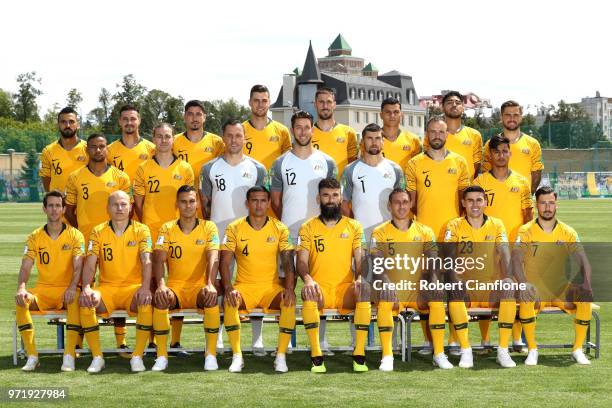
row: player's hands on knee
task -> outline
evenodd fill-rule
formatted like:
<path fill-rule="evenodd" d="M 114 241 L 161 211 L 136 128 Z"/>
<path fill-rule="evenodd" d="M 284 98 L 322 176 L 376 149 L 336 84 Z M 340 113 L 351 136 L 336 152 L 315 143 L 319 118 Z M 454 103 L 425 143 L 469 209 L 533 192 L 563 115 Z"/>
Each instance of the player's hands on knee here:
<path fill-rule="evenodd" d="M 76 296 L 76 287 L 69 286 L 64 293 L 63 297 L 64 301 L 64 303 L 66 306 L 70 304 L 75 300 Z"/>
<path fill-rule="evenodd" d="M 285 288 L 283 292 L 281 292 L 281 300 L 282 304 L 286 307 L 291 307 L 296 305 L 296 298 L 294 290 L 292 289 Z"/>
<path fill-rule="evenodd" d="M 203 300 L 205 305 L 211 305 L 207 307 L 210 307 L 216 304 L 217 300 L 218 294 L 217 290 L 214 284 L 208 284 L 203 288 L 202 293 Z"/>
<path fill-rule="evenodd" d="M 172 299 L 172 292 L 166 285 L 162 283 L 156 290 L 153 296 L 155 305 L 161 308 L 169 307 Z"/>
<path fill-rule="evenodd" d="M 535 302 L 537 299 L 537 289 L 532 284 L 528 283 L 525 284 L 526 288 L 522 290 L 519 290 L 518 296 L 520 301 L 523 302 Z"/>
<path fill-rule="evenodd" d="M 238 307 L 241 303 L 241 297 L 239 291 L 235 289 L 231 288 L 232 289 L 226 290 L 225 297 L 225 301 L 229 306 L 234 307 Z"/>
<path fill-rule="evenodd" d="M 96 307 L 96 300 L 95 293 L 89 286 L 85 286 L 82 290 L 81 294 L 79 298 L 79 304 L 81 307 L 85 307 L 89 308 L 92 307 Z"/>
<path fill-rule="evenodd" d="M 368 282 L 363 279 L 364 278 L 359 277 L 358 279 L 354 281 L 354 292 L 355 298 L 358 301 L 362 302 L 366 301 L 370 301 L 370 286 Z"/>
<path fill-rule="evenodd" d="M 141 286 L 136 293 L 137 305 L 140 306 L 151 305 L 152 301 L 152 296 L 151 291 L 149 287 Z"/>
<path fill-rule="evenodd" d="M 302 296 L 303 300 L 310 301 L 319 301 L 321 297 L 320 289 L 318 285 L 311 277 L 307 277 L 304 281 L 304 285 L 302 289 Z"/>
<path fill-rule="evenodd" d="M 29 294 L 26 289 L 20 288 L 17 292 L 15 296 L 15 300 L 17 305 L 22 307 L 26 307 L 29 302 Z"/>

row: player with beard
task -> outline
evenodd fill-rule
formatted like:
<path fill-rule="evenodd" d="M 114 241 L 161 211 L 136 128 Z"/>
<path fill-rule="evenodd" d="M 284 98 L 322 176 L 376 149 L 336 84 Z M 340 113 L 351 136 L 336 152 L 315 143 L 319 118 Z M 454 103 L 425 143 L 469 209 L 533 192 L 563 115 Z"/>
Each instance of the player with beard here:
<path fill-rule="evenodd" d="M 321 87 L 316 91 L 315 98 L 315 105 L 317 112 L 318 119 L 314 128 L 312 141 L 313 147 L 324 152 L 333 158 L 338 167 L 338 174 L 341 175 L 345 167 L 350 163 L 357 159 L 358 154 L 357 139 L 355 130 L 348 126 L 336 122 L 334 118 L 334 111 L 336 107 L 335 91 L 327 87 Z"/>
<path fill-rule="evenodd" d="M 273 162 L 282 154 L 291 149 L 291 140 L 288 129 L 282 124 L 267 117 L 270 104 L 270 96 L 268 88 L 263 85 L 254 85 L 250 91 L 249 104 L 251 111 L 251 115 L 249 119 L 243 123 L 245 134 L 245 140 L 244 153 L 254 159 L 261 163 L 268 169 L 271 167 Z"/>
<path fill-rule="evenodd" d="M 505 101 L 501 106 L 501 120 L 503 128 L 502 134 L 508 138 L 510 142 L 510 150 L 511 154 L 509 164 L 510 169 L 520 174 L 528 180 L 533 194 L 540 184 L 542 171 L 544 167 L 542 160 L 542 156 L 541 147 L 538 141 L 533 137 L 521 132 L 520 127 L 523 115 L 522 108 L 516 101 Z M 493 166 L 488 141 L 484 147 L 484 161 L 483 166 L 485 171 L 489 171 Z"/>
<path fill-rule="evenodd" d="M 58 113 L 58 129 L 61 137 L 56 141 L 46 146 L 43 150 L 41 156 L 41 166 L 39 173 L 45 191 L 58 190 L 65 193 L 68 178 L 71 173 L 87 164 L 87 143 L 78 137 L 78 131 L 80 127 L 76 111 L 71 107 L 65 107 Z"/>
<path fill-rule="evenodd" d="M 312 365 L 311 372 L 322 373 L 326 372 L 319 340 L 320 309 L 338 309 L 342 314 L 354 310 L 354 323 L 357 331 L 353 357 L 353 370 L 357 372 L 368 371 L 365 361 L 365 344 L 371 317 L 370 292 L 368 284 L 365 280 L 363 262 L 363 250 L 366 246 L 363 230 L 359 222 L 341 215 L 341 186 L 335 178 L 327 178 L 320 181 L 318 186 L 319 192 L 317 198 L 321 208 L 320 215 L 309 220 L 300 228 L 297 255 L 297 272 L 304 282 L 302 291 L 303 309 L 303 322 L 310 342 Z M 354 273 L 351 267 L 354 263 Z"/>
<path fill-rule="evenodd" d="M 450 91 L 444 95 L 442 102 L 444 117 L 447 124 L 448 136 L 445 144 L 447 149 L 462 156 L 466 161 L 471 180 L 479 175 L 482 159 L 482 152 L 483 144 L 481 134 L 476 129 L 463 125 L 462 120 L 464 112 L 463 95 L 456 91 Z M 424 149 L 428 149 L 428 142 L 426 138 L 424 141 Z"/>
<path fill-rule="evenodd" d="M 529 350 L 524 365 L 537 365 L 538 353 L 535 335 L 537 312 L 546 307 L 553 306 L 558 307 L 567 313 L 575 314 L 574 324 L 575 336 L 571 357 L 577 364 L 584 365 L 591 364 L 582 349 L 589 327 L 592 311 L 591 267 L 576 231 L 556 218 L 557 202 L 557 194 L 550 186 L 537 188 L 535 195 L 538 215 L 535 219 L 520 227 L 512 253 L 512 262 L 514 275 L 519 282 L 527 282 L 531 288 L 520 295 L 520 317 Z M 566 277 L 566 262 L 569 254 L 575 261 L 581 274 L 582 284 L 575 283 Z"/>

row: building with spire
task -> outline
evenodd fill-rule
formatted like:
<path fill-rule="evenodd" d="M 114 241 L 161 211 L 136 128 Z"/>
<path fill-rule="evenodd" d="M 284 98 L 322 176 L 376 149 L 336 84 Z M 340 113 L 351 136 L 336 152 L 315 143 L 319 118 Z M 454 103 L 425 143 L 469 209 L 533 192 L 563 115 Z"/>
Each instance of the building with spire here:
<path fill-rule="evenodd" d="M 395 70 L 381 74 L 371 61 L 366 64 L 364 59 L 352 55 L 352 50 L 345 38 L 340 33 L 328 47 L 328 55 L 317 59 L 310 43 L 302 70 L 297 68 L 283 76 L 283 84 L 275 103 L 271 107 L 273 119 L 283 123 L 289 127 L 291 116 L 296 109 L 308 110 L 316 119 L 316 110 L 314 106 L 314 96 L 318 87 L 325 86 L 335 89 L 337 106 L 335 113 L 336 121 L 349 125 L 359 133 L 369 123 L 383 124 L 379 116 L 381 102 L 388 97 L 394 97 L 400 100 L 404 114 L 402 127 L 418 135 L 423 136 L 425 109 L 420 106 L 412 77 Z"/>

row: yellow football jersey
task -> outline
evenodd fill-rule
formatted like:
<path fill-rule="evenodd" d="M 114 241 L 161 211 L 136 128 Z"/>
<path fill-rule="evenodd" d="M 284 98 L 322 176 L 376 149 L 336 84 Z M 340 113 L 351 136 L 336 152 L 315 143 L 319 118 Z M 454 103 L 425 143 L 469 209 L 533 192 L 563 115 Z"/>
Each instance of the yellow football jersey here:
<path fill-rule="evenodd" d="M 152 158 L 155 152 L 155 145 L 151 142 L 143 138 L 132 148 L 127 148 L 123 143 L 121 138 L 108 145 L 108 163 L 125 172 L 130 177 L 130 181 L 134 179 L 138 166 L 145 161 Z"/>
<path fill-rule="evenodd" d="M 175 220 L 165 223 L 159 231 L 159 236 L 155 244 L 155 250 L 166 251 L 168 272 L 167 284 L 171 286 L 180 283 L 190 282 L 195 288 L 205 285 L 207 266 L 207 251 L 219 249 L 219 239 L 216 225 L 211 221 L 196 219 L 196 227 L 187 235 L 180 229 L 180 220 Z"/>
<path fill-rule="evenodd" d="M 527 179 L 531 189 L 531 172 L 544 169 L 540 144 L 535 138 L 523 133 L 516 142 L 510 144 L 511 156 L 509 162 L 509 168 L 517 172 Z M 484 155 L 483 170 L 488 171 L 492 169 L 491 156 L 489 148 L 489 141 L 487 141 L 484 147 Z"/>
<path fill-rule="evenodd" d="M 58 237 L 54 240 L 48 235 L 46 225 L 35 230 L 28 236 L 24 250 L 23 258 L 29 258 L 35 262 L 38 272 L 38 278 L 36 286 L 42 286 L 40 285 L 67 287 L 71 282 L 73 274 L 73 257 L 81 256 L 85 255 L 84 239 L 82 234 L 76 229 L 66 224 L 62 224 L 62 231 Z"/>
<path fill-rule="evenodd" d="M 354 281 L 354 276 L 352 270 L 353 251 L 358 248 L 366 248 L 365 236 L 361 225 L 358 221 L 344 216 L 331 228 L 326 226 L 318 216 L 310 219 L 299 229 L 299 237 L 298 250 L 304 250 L 309 252 L 309 268 L 311 277 L 320 285 L 329 288 L 334 288 L 343 283 L 350 283 Z"/>
<path fill-rule="evenodd" d="M 523 210 L 531 208 L 532 204 L 530 186 L 525 178 L 516 172 L 510 171 L 510 175 L 503 181 L 499 181 L 490 172 L 482 173 L 474 180 L 474 184 L 482 187 L 485 191 L 487 202 L 487 206 L 484 211 L 486 215 L 501 219 L 508 233 L 510 242 L 513 242 L 517 235 L 518 229 L 523 223 Z"/>
<path fill-rule="evenodd" d="M 104 174 L 98 177 L 93 174 L 86 166 L 70 174 L 67 185 L 66 200 L 66 204 L 76 206 L 76 211 L 78 228 L 84 235 L 88 237 L 93 227 L 109 219 L 107 211 L 108 197 L 114 191 L 121 190 L 129 194 L 131 189 L 129 177 L 122 171 L 112 166 L 108 166 Z"/>
<path fill-rule="evenodd" d="M 262 130 L 258 130 L 251 125 L 250 121 L 246 120 L 243 124 L 245 133 L 245 140 L 244 153 L 254 159 L 261 163 L 269 170 L 273 163 L 280 155 L 291 149 L 291 138 L 288 129 L 281 123 L 271 120 Z"/>
<path fill-rule="evenodd" d="M 143 208 L 143 217 L 142 222 L 146 224 L 150 229 L 154 239 L 157 239 L 157 232 L 162 225 L 171 220 L 178 218 L 178 210 L 176 207 L 176 195 L 179 188 L 183 185 L 194 185 L 194 173 L 190 165 L 185 161 L 175 158 L 173 162 L 169 167 L 165 168 L 160 167 L 155 158 L 155 157 L 141 164 L 137 169 L 133 185 L 134 191 L 134 195 L 144 197 Z"/>
<path fill-rule="evenodd" d="M 200 172 L 203 165 L 207 162 L 223 154 L 224 152 L 224 144 L 222 138 L 215 134 L 209 132 L 205 132 L 203 137 L 199 142 L 195 143 L 189 140 L 184 132 L 175 136 L 173 147 L 173 154 L 180 159 L 185 161 L 191 165 L 194 173 L 195 186 L 199 191 L 200 176 Z"/>
<path fill-rule="evenodd" d="M 259 231 L 252 228 L 247 217 L 242 217 L 229 224 L 225 231 L 225 236 L 220 250 L 233 252 L 237 263 L 237 270 L 236 283 L 253 284 L 267 284 L 279 281 L 278 274 L 278 258 L 280 251 L 293 250 L 294 247 L 287 227 L 275 218 L 269 216 L 264 226 Z"/>
<path fill-rule="evenodd" d="M 50 182 L 49 191 L 56 189 L 65 193 L 68 177 L 72 172 L 86 165 L 88 161 L 87 146 L 86 141 L 81 140 L 69 151 L 64 149 L 58 140 L 46 146 L 43 150 L 40 157 L 41 165 L 39 172 L 39 177 L 50 177 Z"/>
<path fill-rule="evenodd" d="M 408 131 L 402 130 L 398 137 L 394 141 L 390 141 L 385 138 L 384 141 L 383 153 L 384 157 L 397 163 L 402 169 L 405 168 L 410 159 L 420 153 L 421 153 L 422 149 L 420 140 L 418 136 Z"/>
<path fill-rule="evenodd" d="M 448 222 L 444 238 L 444 242 L 457 244 L 455 255 L 459 258 L 471 259 L 471 265 L 467 265 L 467 263 L 457 264 L 458 268 L 455 269 L 460 280 L 476 279 L 485 282 L 490 282 L 499 277 L 499 271 L 497 267 L 496 250 L 496 244 L 507 244 L 508 240 L 505 228 L 501 220 L 494 217 L 489 217 L 484 214 L 484 223 L 480 228 L 474 229 L 465 217 L 458 217 Z"/>
<path fill-rule="evenodd" d="M 440 161 L 434 161 L 425 151 L 409 161 L 405 170 L 407 190 L 417 192 L 417 220 L 433 229 L 437 239 L 441 241 L 445 231 L 445 226 L 448 221 L 459 216 L 459 199 L 458 192 L 468 187 L 470 181 L 470 177 L 465 160 L 458 154 L 448 151 L 446 157 Z"/>
<path fill-rule="evenodd" d="M 563 293 L 570 281 L 566 275 L 566 264 L 568 255 L 583 249 L 578 235 L 574 229 L 561 221 L 557 221 L 552 232 L 548 233 L 541 228 L 537 218 L 519 228 L 514 248 L 520 248 L 523 252 L 524 271 L 526 279 L 536 287 L 540 296 L 543 301 L 548 301 L 555 298 Z"/>
<path fill-rule="evenodd" d="M 141 253 L 152 253 L 152 245 L 149 228 L 145 225 L 136 221 L 130 220 L 124 233 L 119 237 L 115 234 L 111 221 L 105 222 L 96 226 L 91 233 L 88 246 L 87 255 L 95 255 L 98 259 L 100 274 L 99 281 L 100 285 L 123 286 L 138 284 L 142 283 L 142 266 L 140 257 Z"/>
<path fill-rule="evenodd" d="M 355 130 L 348 126 L 342 124 L 336 123 L 334 127 L 328 132 L 323 131 L 315 124 L 313 129 L 312 142 L 313 147 L 319 149 L 333 158 L 337 165 L 338 169 L 338 176 L 341 176 L 344 169 L 349 163 L 357 159 L 358 154 L 357 139 Z"/>
<path fill-rule="evenodd" d="M 449 133 L 445 145 L 447 149 L 462 156 L 466 161 L 470 177 L 474 177 L 475 165 L 482 163 L 482 153 L 483 145 L 481 133 L 475 129 L 463 125 L 456 134 Z M 429 149 L 429 143 L 427 138 L 425 136 L 424 143 L 424 150 Z"/>

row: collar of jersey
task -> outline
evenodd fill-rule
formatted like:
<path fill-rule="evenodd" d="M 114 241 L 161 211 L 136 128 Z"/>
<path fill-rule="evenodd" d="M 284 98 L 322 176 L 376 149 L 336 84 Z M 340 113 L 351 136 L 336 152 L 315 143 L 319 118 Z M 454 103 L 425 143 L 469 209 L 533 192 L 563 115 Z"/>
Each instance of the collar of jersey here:
<path fill-rule="evenodd" d="M 245 219 L 249 226 L 255 230 L 255 229 L 251 223 L 250 220 L 249 216 L 246 216 Z M 269 216 L 266 216 L 266 219 L 263 225 L 260 229 L 260 230 L 264 228 L 267 224 L 269 220 Z"/>
<path fill-rule="evenodd" d="M 109 220 L 108 225 L 113 232 L 115 232 L 114 228 L 112 224 L 112 220 Z M 132 224 L 132 220 L 130 219 L 124 231 L 123 232 L 127 231 L 127 230 Z"/>
<path fill-rule="evenodd" d="M 478 228 L 479 230 L 484 227 L 486 223 L 489 219 L 489 217 L 485 214 L 483 214 L 483 222 L 480 228 Z M 473 228 L 469 222 L 467 215 L 464 218 L 465 220 L 472 229 L 474 229 Z"/>
<path fill-rule="evenodd" d="M 199 220 L 196 216 L 195 224 L 191 232 L 197 228 L 199 224 Z M 176 223 L 180 230 L 185 234 L 182 230 L 180 222 L 180 219 L 177 219 Z M 188 235 L 187 233 L 186 235 Z"/>
<path fill-rule="evenodd" d="M 172 153 L 173 159 L 173 160 L 168 167 L 169 167 L 173 164 L 174 164 L 177 159 L 177 157 L 173 154 Z M 154 154 L 154 156 L 152 158 L 159 167 L 161 167 Z"/>
<path fill-rule="evenodd" d="M 62 223 L 62 228 L 59 234 L 58 233 L 58 237 L 65 231 L 67 227 L 65 223 Z M 44 226 L 44 230 L 49 237 L 50 239 L 51 237 L 48 230 L 47 225 L 46 223 Z"/>
<path fill-rule="evenodd" d="M 545 231 L 544 230 L 540 223 L 539 224 L 539 220 L 536 216 L 535 222 L 542 231 L 543 232 L 547 234 L 550 234 Z M 551 233 L 554 232 L 555 229 L 558 224 L 558 220 L 555 220 L 555 223 L 551 231 Z"/>
<path fill-rule="evenodd" d="M 143 138 L 139 136 L 137 143 L 134 146 L 134 147 L 140 143 L 142 142 Z M 124 143 L 122 137 L 121 137 L 118 139 L 121 144 L 127 148 L 127 147 Z"/>

